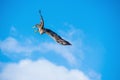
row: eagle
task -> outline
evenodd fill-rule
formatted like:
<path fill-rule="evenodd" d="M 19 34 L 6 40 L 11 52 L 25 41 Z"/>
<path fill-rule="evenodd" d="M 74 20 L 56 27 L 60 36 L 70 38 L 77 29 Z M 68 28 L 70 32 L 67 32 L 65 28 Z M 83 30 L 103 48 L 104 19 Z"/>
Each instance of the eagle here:
<path fill-rule="evenodd" d="M 62 45 L 71 45 L 71 43 L 65 40 L 56 33 L 53 31 L 49 29 L 45 28 L 44 27 L 44 20 L 40 10 L 39 9 L 40 18 L 41 16 L 40 24 L 35 24 L 37 25 L 33 26 L 33 28 L 37 28 L 38 29 L 33 31 L 38 32 L 41 34 L 41 35 L 45 33 L 47 34 L 52 38 L 58 43 Z"/>

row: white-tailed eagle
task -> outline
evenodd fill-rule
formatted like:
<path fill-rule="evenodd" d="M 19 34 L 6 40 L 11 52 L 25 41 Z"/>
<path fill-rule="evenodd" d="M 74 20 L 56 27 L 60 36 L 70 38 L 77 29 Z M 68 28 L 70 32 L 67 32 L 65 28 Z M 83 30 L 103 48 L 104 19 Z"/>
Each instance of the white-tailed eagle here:
<path fill-rule="evenodd" d="M 47 34 L 53 38 L 54 40 L 60 44 L 65 45 L 71 45 L 71 43 L 67 41 L 62 38 L 57 34 L 51 30 L 46 28 L 44 28 L 44 22 L 43 18 L 41 14 L 41 11 L 39 11 L 39 12 L 41 19 L 40 24 L 36 24 L 33 28 L 37 28 L 38 29 L 34 31 L 36 32 L 40 32 L 40 34 L 46 33 Z"/>

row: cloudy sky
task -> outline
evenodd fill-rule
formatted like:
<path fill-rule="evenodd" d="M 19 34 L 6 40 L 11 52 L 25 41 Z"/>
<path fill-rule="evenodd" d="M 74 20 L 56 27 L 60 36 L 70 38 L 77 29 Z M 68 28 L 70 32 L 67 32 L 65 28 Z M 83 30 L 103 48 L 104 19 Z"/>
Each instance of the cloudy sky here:
<path fill-rule="evenodd" d="M 119 44 L 120 38 L 119 39 L 120 30 L 120 14 L 119 7 L 120 2 L 116 0 L 62 0 L 58 1 L 54 0 L 0 0 L 0 58 L 0 80 L 116 80 L 120 79 L 119 75 L 120 69 L 119 70 L 120 65 L 119 60 L 120 53 L 119 48 L 120 42 Z M 40 22 L 39 9 L 41 10 L 45 23 L 45 27 L 50 29 L 54 31 L 65 39 L 71 42 L 73 46 L 63 46 L 57 43 L 51 38 L 47 34 L 40 35 L 39 33 L 35 33 L 32 27 Z"/>

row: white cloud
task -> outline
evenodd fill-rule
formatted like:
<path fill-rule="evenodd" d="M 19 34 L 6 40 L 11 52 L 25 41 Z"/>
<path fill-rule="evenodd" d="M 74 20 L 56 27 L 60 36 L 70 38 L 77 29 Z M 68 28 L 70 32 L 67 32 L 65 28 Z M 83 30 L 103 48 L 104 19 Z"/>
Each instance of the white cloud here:
<path fill-rule="evenodd" d="M 44 59 L 41 59 L 37 61 L 25 60 L 23 60 L 18 63 L 9 63 L 0 74 L 0 80 L 89 80 L 89 79 L 82 71 L 75 69 L 68 70 L 68 69 L 63 66 L 59 66 L 52 63 Z"/>
<path fill-rule="evenodd" d="M 12 37 L 9 37 L 4 40 L 0 42 L 0 46 L 1 50 L 5 53 L 32 53 L 36 48 L 37 47 L 32 47 L 29 43 L 30 42 L 24 41 L 24 43 L 26 44 L 21 44 L 23 43 L 19 41 Z M 25 45 L 27 44 L 28 42 L 28 45 Z"/>
<path fill-rule="evenodd" d="M 66 59 L 70 64 L 76 67 L 76 65 L 79 69 L 81 67 L 81 63 L 83 59 L 84 61 L 84 50 L 85 46 L 82 40 L 84 38 L 84 34 L 81 30 L 77 29 L 77 30 L 72 27 L 74 26 L 70 26 L 73 28 L 69 29 L 69 32 L 61 32 L 62 33 L 61 36 L 63 35 L 69 41 L 72 43 L 72 46 L 64 46 L 60 45 L 53 41 L 54 42 L 46 41 L 37 41 L 36 38 L 33 37 L 31 38 L 23 36 L 19 38 L 19 37 L 16 38 L 15 36 L 13 37 L 10 36 L 3 40 L 0 40 L 0 49 L 2 52 L 2 54 L 6 55 L 14 59 L 16 57 L 18 58 L 22 56 L 28 57 L 32 55 L 35 51 L 36 54 L 36 52 L 41 54 L 48 53 L 48 56 L 51 52 L 59 55 Z M 68 70 L 64 67 L 57 66 L 53 64 L 48 61 L 45 60 L 40 60 L 36 62 L 33 62 L 28 60 L 24 60 L 17 64 L 8 64 L 1 75 L 0 78 L 4 78 L 3 80 L 5 80 L 5 79 L 5 75 L 7 79 L 8 78 L 10 77 L 11 80 L 27 80 L 27 79 L 32 80 L 32 77 L 37 77 L 33 79 L 36 80 L 40 77 L 39 76 L 38 74 L 42 75 L 40 80 L 48 80 L 48 79 L 52 80 L 78 80 L 78 77 L 79 79 L 80 80 L 89 80 L 87 79 L 83 79 L 79 78 L 78 75 L 83 76 L 81 75 L 85 76 L 85 74 L 83 74 L 83 72 L 76 70 Z M 100 80 L 100 75 L 94 72 L 89 72 L 88 74 L 91 79 L 94 80 Z M 56 78 L 53 74 L 49 74 L 53 71 L 54 73 L 54 70 L 50 71 L 51 69 L 47 70 L 50 72 L 49 73 L 48 75 L 46 70 L 50 63 L 51 66 L 53 65 L 55 67 L 55 73 L 57 77 L 58 75 L 57 79 L 54 79 L 53 78 L 53 76 Z M 11 27 L 11 31 L 15 32 L 17 31 L 14 26 L 13 29 Z M 60 76 L 59 71 L 63 71 L 60 73 L 62 74 L 64 74 Z M 25 79 L 21 79 L 20 77 L 24 77 L 26 78 Z M 49 77 L 47 78 L 45 78 L 46 74 Z M 44 62 L 49 64 L 42 64 Z M 33 66 L 34 63 L 37 66 Z M 65 76 L 70 76 L 71 74 L 71 77 L 67 77 Z M 62 77 L 60 78 L 58 79 L 58 77 Z M 24 76 L 28 76 L 30 77 L 27 77 Z M 83 64 L 82 67 L 84 67 Z M 54 68 L 53 67 L 49 67 L 52 68 Z M 14 69 L 13 70 L 13 71 L 10 70 Z M 73 75 L 74 79 L 72 77 Z M 50 79 L 51 77 L 52 77 L 52 79 Z M 29 69 L 31 70 L 26 70 Z M 10 73 L 12 72 L 13 74 Z M 43 77 L 44 79 L 41 78 Z M 63 77 L 64 79 L 61 78 Z M 67 35 L 65 34 L 67 33 Z M 18 36 L 20 36 L 19 34 Z M 42 63 L 40 62 L 42 61 Z M 38 62 L 39 64 L 37 64 Z M 84 64 L 86 64 L 85 62 Z M 40 63 L 41 65 L 39 65 Z M 45 74 L 44 72 L 45 70 Z M 31 76 L 29 75 L 33 75 Z M 27 66 L 28 65 L 30 66 Z M 59 69 L 60 67 L 60 70 Z M 70 74 L 67 74 L 68 73 Z M 69 79 L 70 78 L 72 79 Z"/>
<path fill-rule="evenodd" d="M 76 59 L 72 52 L 73 48 L 70 46 L 62 46 L 57 44 L 51 43 L 44 43 L 43 45 L 46 49 L 46 50 L 50 51 L 49 50 L 53 51 L 58 54 L 62 55 L 62 57 L 66 58 L 69 62 L 73 64 L 76 63 Z M 48 45 L 49 45 L 49 46 L 48 47 Z"/>
<path fill-rule="evenodd" d="M 73 64 L 76 62 L 75 56 L 73 55 L 70 49 L 70 47 L 64 47 L 55 43 L 48 42 L 40 43 L 36 44 L 38 45 L 34 45 L 34 43 L 30 43 L 35 41 L 30 39 L 28 40 L 27 38 L 26 41 L 24 40 L 25 45 L 24 43 L 23 45 L 23 42 L 18 40 L 13 37 L 9 37 L 4 40 L 0 42 L 0 48 L 2 52 L 6 55 L 11 56 L 11 54 L 15 56 L 20 55 L 28 57 L 27 56 L 29 57 L 32 53 L 36 52 L 43 53 L 49 53 L 50 51 L 54 51 L 53 52 L 58 54 L 65 58 L 67 61 Z"/>
<path fill-rule="evenodd" d="M 22 39 L 17 38 L 13 37 L 9 36 L 11 37 L 8 37 L 4 40 L 0 41 L 0 48 L 3 53 L 8 56 L 11 56 L 11 54 L 15 56 L 16 58 L 16 56 L 20 56 L 20 55 L 28 57 L 32 55 L 31 54 L 35 52 L 44 53 L 50 53 L 50 51 L 51 51 L 62 56 L 64 58 L 71 64 L 76 64 L 77 62 L 75 55 L 77 54 L 82 61 L 83 58 L 82 43 L 80 39 L 82 38 L 78 38 L 80 34 L 81 34 L 79 30 L 78 29 L 75 33 L 75 30 L 73 29 L 71 29 L 70 32 L 68 32 L 67 31 L 68 35 L 63 35 L 66 36 L 67 40 L 70 39 L 70 38 L 67 37 L 72 36 L 73 36 L 75 37 L 71 37 L 70 43 L 71 42 L 72 42 L 72 46 L 64 46 L 60 45 L 53 41 L 54 42 L 47 42 L 49 41 L 44 42 L 34 41 L 36 40 L 33 36 L 32 39 L 28 37 L 27 38 L 23 36 Z M 13 28 L 12 26 L 11 31 L 12 32 L 16 32 L 17 34 L 17 31 L 14 26 Z M 79 34 L 76 35 L 76 33 L 79 33 Z"/>

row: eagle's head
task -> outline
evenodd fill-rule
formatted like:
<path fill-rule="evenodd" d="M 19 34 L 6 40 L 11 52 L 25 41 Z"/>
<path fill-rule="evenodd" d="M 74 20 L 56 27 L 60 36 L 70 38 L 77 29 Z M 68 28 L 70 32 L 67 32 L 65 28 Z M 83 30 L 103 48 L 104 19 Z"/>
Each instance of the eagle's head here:
<path fill-rule="evenodd" d="M 42 34 L 45 32 L 43 26 L 41 24 L 37 24 L 34 26 L 32 27 L 36 30 L 34 31 L 37 32 L 39 31 L 41 35 Z"/>

